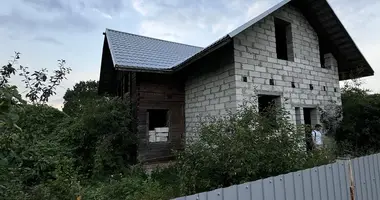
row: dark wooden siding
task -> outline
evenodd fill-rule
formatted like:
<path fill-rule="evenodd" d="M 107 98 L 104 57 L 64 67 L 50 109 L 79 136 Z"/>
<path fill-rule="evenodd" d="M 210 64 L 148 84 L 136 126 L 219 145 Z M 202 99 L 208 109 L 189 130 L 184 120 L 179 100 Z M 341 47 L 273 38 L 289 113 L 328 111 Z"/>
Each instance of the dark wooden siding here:
<path fill-rule="evenodd" d="M 137 76 L 137 109 L 138 131 L 138 136 L 140 141 L 138 153 L 140 161 L 147 162 L 166 160 L 172 158 L 172 150 L 178 150 L 183 148 L 183 144 L 182 141 L 184 133 L 184 90 L 183 83 L 171 75 L 144 73 L 139 73 Z M 169 138 L 168 142 L 149 143 L 148 132 L 148 116 L 147 111 L 150 109 L 167 109 L 168 111 L 170 121 L 169 124 Z"/>
<path fill-rule="evenodd" d="M 115 78 L 117 75 L 115 68 L 114 70 L 114 65 L 111 56 L 110 50 L 108 44 L 106 37 L 104 40 L 102 56 L 101 65 L 101 69 L 99 83 L 98 94 L 102 94 L 106 93 L 112 95 L 116 94 L 116 88 L 117 84 L 115 80 Z"/>

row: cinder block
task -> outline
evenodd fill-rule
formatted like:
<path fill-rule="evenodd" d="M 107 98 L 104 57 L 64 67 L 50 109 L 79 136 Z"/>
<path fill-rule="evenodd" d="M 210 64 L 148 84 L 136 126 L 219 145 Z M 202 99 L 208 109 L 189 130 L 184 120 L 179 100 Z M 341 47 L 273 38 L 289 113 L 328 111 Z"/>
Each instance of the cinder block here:
<path fill-rule="evenodd" d="M 168 137 L 156 137 L 156 142 L 167 142 L 168 141 Z"/>
<path fill-rule="evenodd" d="M 288 71 L 293 71 L 293 67 L 289 66 L 283 66 L 283 68 L 284 70 L 290 72 Z"/>
<path fill-rule="evenodd" d="M 259 72 L 266 72 L 266 68 L 265 67 L 255 66 L 255 70 Z"/>
<path fill-rule="evenodd" d="M 247 47 L 242 45 L 238 45 L 234 44 L 234 49 L 239 51 L 240 52 L 246 52 L 247 51 Z"/>
<path fill-rule="evenodd" d="M 261 55 L 257 55 L 256 58 L 257 60 L 262 61 L 267 61 L 267 58 L 269 57 Z"/>
<path fill-rule="evenodd" d="M 155 128 L 156 135 L 158 133 L 164 133 L 162 132 L 166 133 L 169 132 L 169 128 L 167 127 L 159 127 Z"/>
<path fill-rule="evenodd" d="M 168 132 L 164 132 L 166 133 L 158 133 L 157 132 L 156 137 L 168 137 Z"/>
<path fill-rule="evenodd" d="M 261 77 L 261 73 L 259 72 L 253 71 L 249 71 L 249 76 L 252 77 Z"/>
<path fill-rule="evenodd" d="M 241 54 L 243 58 L 254 59 L 254 55 L 250 53 L 245 52 L 241 52 Z"/>
<path fill-rule="evenodd" d="M 149 136 L 155 136 L 156 133 L 155 130 L 149 130 L 148 132 Z"/>
<path fill-rule="evenodd" d="M 282 77 L 283 76 L 277 75 L 273 75 L 273 79 L 276 80 L 283 80 Z"/>
<path fill-rule="evenodd" d="M 235 57 L 235 62 L 244 63 L 248 63 L 247 58 L 239 57 Z"/>
<path fill-rule="evenodd" d="M 274 74 L 278 74 L 279 72 L 279 70 L 271 68 L 269 68 L 267 69 L 268 73 Z"/>
<path fill-rule="evenodd" d="M 269 73 L 261 73 L 260 77 L 262 78 L 269 79 L 273 76 Z"/>
<path fill-rule="evenodd" d="M 268 59 L 268 62 L 273 63 L 277 63 L 277 58 L 268 57 L 267 61 Z"/>
<path fill-rule="evenodd" d="M 242 67 L 242 69 L 249 70 L 255 70 L 255 67 L 253 65 L 247 64 L 243 64 Z"/>
<path fill-rule="evenodd" d="M 230 101 L 230 97 L 228 96 L 226 97 L 224 97 L 220 98 L 220 103 L 225 103 Z"/>
<path fill-rule="evenodd" d="M 219 103 L 221 104 L 216 104 L 215 107 L 216 110 L 220 109 L 224 109 L 225 108 L 224 103 Z"/>

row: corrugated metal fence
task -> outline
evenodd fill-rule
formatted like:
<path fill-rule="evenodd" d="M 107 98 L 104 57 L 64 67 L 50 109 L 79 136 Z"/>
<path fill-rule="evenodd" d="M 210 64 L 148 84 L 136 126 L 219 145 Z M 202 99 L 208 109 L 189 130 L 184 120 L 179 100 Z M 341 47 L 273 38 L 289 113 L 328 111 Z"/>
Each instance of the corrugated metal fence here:
<path fill-rule="evenodd" d="M 350 181 L 353 176 L 354 193 L 355 200 L 380 200 L 380 154 L 373 155 L 357 158 L 350 160 L 340 160 L 335 163 L 309 169 L 259 180 L 216 190 L 197 194 L 185 197 L 176 198 L 175 200 L 351 200 L 350 195 Z"/>

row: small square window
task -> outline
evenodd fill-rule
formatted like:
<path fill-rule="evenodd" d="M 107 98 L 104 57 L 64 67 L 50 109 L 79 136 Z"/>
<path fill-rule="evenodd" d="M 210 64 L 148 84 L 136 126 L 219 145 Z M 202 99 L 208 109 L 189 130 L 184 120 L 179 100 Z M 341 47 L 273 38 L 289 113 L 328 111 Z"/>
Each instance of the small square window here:
<path fill-rule="evenodd" d="M 270 79 L 269 81 L 270 85 L 274 85 L 274 79 Z"/>
<path fill-rule="evenodd" d="M 292 88 L 296 88 L 295 82 L 291 82 Z"/>
<path fill-rule="evenodd" d="M 315 89 L 314 88 L 312 84 L 309 85 L 310 89 L 311 90 Z"/>
<path fill-rule="evenodd" d="M 323 86 L 322 90 L 323 88 L 323 91 L 327 91 L 327 90 L 326 86 Z"/>
<path fill-rule="evenodd" d="M 337 88 L 334 88 L 334 92 L 337 92 Z"/>
<path fill-rule="evenodd" d="M 148 110 L 148 125 L 149 131 L 148 129 L 149 138 L 149 142 L 167 142 L 168 140 L 169 135 L 168 118 L 168 110 L 160 109 L 154 109 L 152 110 Z"/>
<path fill-rule="evenodd" d="M 248 82 L 248 78 L 245 76 L 243 76 L 242 79 L 243 82 Z"/>

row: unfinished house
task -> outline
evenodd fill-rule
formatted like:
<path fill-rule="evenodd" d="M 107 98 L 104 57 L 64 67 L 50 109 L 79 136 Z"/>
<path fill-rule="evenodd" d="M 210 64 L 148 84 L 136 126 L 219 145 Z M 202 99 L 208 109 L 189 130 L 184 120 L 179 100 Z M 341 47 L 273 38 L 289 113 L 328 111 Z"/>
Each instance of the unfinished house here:
<path fill-rule="evenodd" d="M 108 29 L 105 32 L 100 78 L 99 92 L 123 96 L 129 96 L 135 109 L 135 115 L 138 122 L 138 135 L 140 140 L 139 153 L 140 160 L 148 162 L 161 161 L 172 158 L 172 149 L 177 150 L 184 148 L 184 139 L 192 136 L 201 116 L 221 116 L 229 110 L 236 111 L 244 100 L 257 102 L 260 110 L 272 102 L 283 105 L 291 114 L 291 119 L 297 124 L 314 124 L 319 122 L 318 108 L 334 102 L 341 104 L 339 81 L 354 78 L 369 76 L 375 74 L 326 0 L 285 0 L 204 48 L 146 37 Z"/>

